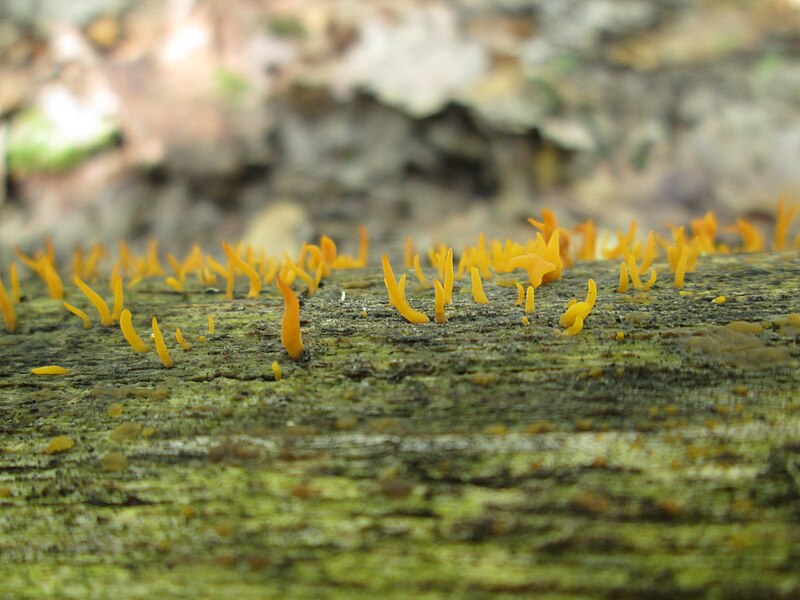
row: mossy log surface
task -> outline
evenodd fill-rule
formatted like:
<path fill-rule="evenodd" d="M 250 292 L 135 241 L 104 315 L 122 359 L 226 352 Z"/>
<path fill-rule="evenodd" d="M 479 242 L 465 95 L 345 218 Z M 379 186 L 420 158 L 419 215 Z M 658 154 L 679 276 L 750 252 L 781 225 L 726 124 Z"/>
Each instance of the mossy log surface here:
<path fill-rule="evenodd" d="M 380 269 L 338 272 L 313 297 L 300 299 L 306 356 L 295 363 L 284 352 L 278 336 L 283 303 L 273 285 L 260 298 L 225 300 L 217 289 L 172 293 L 160 280 L 146 281 L 126 295 L 141 335 L 155 313 L 165 333 L 180 327 L 194 347 L 187 352 L 168 339 L 175 366 L 165 370 L 154 353 L 135 354 L 116 327 L 83 329 L 79 320 L 48 299 L 38 281 L 22 282 L 27 298 L 19 305 L 20 331 L 0 337 L 0 598 L 204 597 L 433 598 L 795 598 L 800 597 L 800 374 L 797 343 L 800 327 L 785 315 L 800 312 L 800 264 L 797 253 L 702 257 L 681 296 L 664 273 L 651 291 L 616 294 L 617 262 L 582 263 L 536 291 L 536 312 L 524 326 L 514 287 L 485 284 L 490 305 L 475 305 L 467 287 L 456 291 L 446 324 L 409 325 L 387 304 Z M 577 337 L 556 336 L 558 318 L 570 298 L 584 296 L 589 275 L 598 282 L 598 304 Z M 408 285 L 409 301 L 433 315 L 433 292 Z M 72 371 L 60 377 L 33 376 L 30 368 L 55 363 Z M 76 443 L 66 452 L 45 454 L 51 439 L 64 434 Z M 755 334 L 727 325 L 735 320 L 763 324 Z M 209 314 L 215 317 L 217 333 L 200 342 Z M 279 362 L 284 378 L 275 382 L 271 362 Z M 87 304 L 73 291 L 73 303 Z"/>

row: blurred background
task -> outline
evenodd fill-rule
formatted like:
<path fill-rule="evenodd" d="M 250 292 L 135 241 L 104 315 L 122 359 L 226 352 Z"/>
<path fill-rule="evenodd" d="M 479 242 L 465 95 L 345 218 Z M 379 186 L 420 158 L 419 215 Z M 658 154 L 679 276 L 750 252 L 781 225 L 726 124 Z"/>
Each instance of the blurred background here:
<path fill-rule="evenodd" d="M 0 17 L 0 251 L 38 246 L 48 233 L 63 251 L 82 243 L 159 238 L 164 249 L 183 252 L 195 241 L 216 245 L 219 238 L 255 240 L 275 253 L 325 232 L 353 251 L 359 222 L 368 225 L 374 244 L 396 246 L 411 232 L 422 245 L 436 240 L 459 245 L 482 229 L 497 237 L 531 234 L 525 218 L 551 206 L 567 226 L 589 217 L 613 229 L 636 217 L 645 228 L 680 223 L 714 208 L 723 221 L 739 214 L 767 222 L 780 193 L 798 189 L 800 175 L 800 0 L 1 0 Z"/>

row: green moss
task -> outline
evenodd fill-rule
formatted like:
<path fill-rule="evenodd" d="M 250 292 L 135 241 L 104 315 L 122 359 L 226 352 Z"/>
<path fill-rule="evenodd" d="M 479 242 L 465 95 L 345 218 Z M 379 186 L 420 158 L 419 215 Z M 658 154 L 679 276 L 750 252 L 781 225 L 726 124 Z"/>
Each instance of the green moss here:
<path fill-rule="evenodd" d="M 80 163 L 93 153 L 114 143 L 117 137 L 117 129 L 115 124 L 109 121 L 92 133 L 90 137 L 75 139 L 64 134 L 57 124 L 48 115 L 32 107 L 16 116 L 10 126 L 7 144 L 8 162 L 10 171 L 18 176 L 41 172 L 66 170 Z"/>

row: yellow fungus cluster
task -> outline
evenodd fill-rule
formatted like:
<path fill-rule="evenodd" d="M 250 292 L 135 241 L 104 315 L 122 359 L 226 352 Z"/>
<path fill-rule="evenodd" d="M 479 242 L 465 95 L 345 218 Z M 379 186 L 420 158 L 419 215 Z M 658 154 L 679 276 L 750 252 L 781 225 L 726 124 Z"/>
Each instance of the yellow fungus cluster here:
<path fill-rule="evenodd" d="M 637 222 L 632 220 L 627 230 L 617 230 L 611 245 L 601 242 L 591 219 L 569 229 L 560 225 L 554 212 L 544 209 L 539 219 L 528 219 L 535 230 L 527 241 L 493 240 L 480 233 L 475 244 L 464 248 L 456 258 L 453 248 L 440 243 L 421 255 L 410 237 L 405 241 L 404 264 L 408 271 L 396 278 L 387 256 L 382 257 L 384 279 L 390 303 L 409 323 L 422 324 L 430 322 L 429 314 L 412 307 L 409 297 L 423 290 L 433 295 L 433 321 L 447 324 L 446 308 L 452 304 L 455 281 L 477 304 L 488 305 L 503 297 L 499 287 L 516 287 L 516 305 L 522 307 L 524 323 L 535 309 L 536 288 L 561 280 L 564 270 L 576 262 L 596 259 L 599 251 L 604 258 L 620 261 L 617 291 L 648 290 L 658 281 L 654 261 L 661 260 L 674 275 L 673 286 L 685 295 L 686 275 L 696 270 L 699 256 L 727 252 L 756 252 L 765 248 L 764 235 L 754 224 L 740 218 L 730 227 L 721 227 L 711 211 L 683 227 L 675 227 L 665 239 L 649 231 L 644 239 L 637 238 Z M 183 258 L 167 253 L 163 255 L 172 273 L 166 276 L 157 242 L 151 241 L 140 255 L 122 241 L 107 284 L 113 298 L 112 308 L 100 294 L 99 282 L 105 261 L 113 260 L 101 244 L 74 250 L 68 269 L 59 270 L 55 249 L 48 237 L 44 249 L 27 255 L 17 248 L 17 259 L 41 280 L 48 296 L 57 300 L 89 330 L 92 323 L 80 301 L 84 295 L 95 309 L 102 327 L 118 324 L 125 340 L 135 351 L 144 353 L 151 349 L 135 332 L 131 310 L 125 306 L 127 292 L 146 280 L 160 277 L 163 287 L 183 294 L 194 286 L 224 286 L 227 300 L 237 298 L 237 275 L 248 282 L 247 299 L 260 298 L 267 286 L 277 286 L 285 304 L 281 325 L 281 340 L 289 356 L 296 360 L 304 355 L 299 316 L 300 305 L 293 287 L 303 286 L 305 295 L 311 298 L 336 270 L 366 267 L 369 244 L 366 228 L 359 227 L 357 255 L 340 254 L 334 239 L 322 235 L 317 243 L 304 243 L 297 256 L 267 257 L 264 250 L 241 243 L 222 242 L 223 263 L 194 245 Z M 14 333 L 26 315 L 16 263 L 10 263 L 7 273 L 8 291 L 0 278 L 0 310 L 7 333 Z M 597 290 L 593 279 L 589 279 L 586 300 L 572 302 L 558 320 L 565 336 L 580 333 L 595 304 Z M 792 228 L 800 207 L 782 198 L 777 207 L 772 248 L 779 250 L 800 246 L 800 235 L 791 242 Z M 166 368 L 174 366 L 155 316 L 151 322 L 157 355 Z M 193 346 L 176 327 L 174 341 L 187 351 Z M 80 294 L 63 286 L 62 275 L 67 271 Z M 208 335 L 214 335 L 213 318 L 208 316 Z M 711 302 L 721 304 L 726 298 L 720 295 Z M 197 341 L 206 341 L 206 336 L 197 336 Z"/>

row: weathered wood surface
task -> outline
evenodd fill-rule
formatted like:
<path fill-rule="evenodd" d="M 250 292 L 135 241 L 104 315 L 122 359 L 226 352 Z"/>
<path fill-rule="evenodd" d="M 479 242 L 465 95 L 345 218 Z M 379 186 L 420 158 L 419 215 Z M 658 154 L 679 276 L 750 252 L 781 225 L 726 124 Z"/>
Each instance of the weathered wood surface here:
<path fill-rule="evenodd" d="M 153 354 L 137 355 L 128 347 L 117 328 L 84 330 L 33 282 L 27 284 L 28 299 L 20 307 L 21 332 L 0 336 L 0 598 L 312 597 L 331 598 L 539 597 L 554 598 L 794 598 L 800 596 L 800 384 L 797 341 L 800 328 L 781 317 L 799 311 L 800 268 L 797 253 L 703 258 L 681 297 L 664 275 L 649 293 L 616 294 L 616 264 L 600 262 L 580 265 L 537 291 L 536 314 L 523 326 L 514 288 L 485 285 L 491 305 L 478 307 L 468 294 L 457 293 L 447 324 L 410 325 L 388 308 L 379 270 L 339 272 L 301 306 L 307 357 L 293 364 L 281 349 L 278 331 L 282 305 L 274 287 L 259 299 L 225 302 L 218 292 L 167 293 L 162 282 L 144 283 L 126 298 L 141 334 L 154 313 L 166 332 L 179 326 L 194 345 L 189 353 L 170 343 L 176 367 L 166 371 Z M 556 337 L 557 320 L 568 298 L 585 296 L 587 276 L 596 278 L 600 290 L 596 308 L 579 337 Z M 735 320 L 772 323 L 759 335 L 719 328 Z M 30 367 L 57 363 L 73 371 L 62 377 L 33 377 Z M 68 453 L 44 454 L 51 437 L 68 435 L 77 443 Z M 433 314 L 433 293 L 409 287 L 411 303 Z M 209 314 L 216 318 L 217 333 L 198 343 Z M 277 359 L 285 378 L 274 382 L 270 364 Z M 108 416 L 112 403 L 122 404 L 121 416 Z"/>

